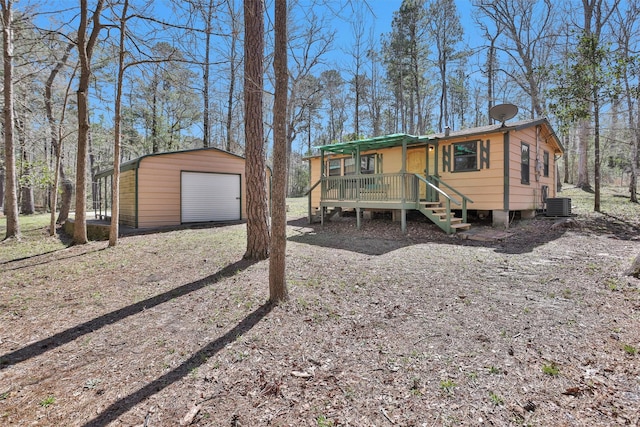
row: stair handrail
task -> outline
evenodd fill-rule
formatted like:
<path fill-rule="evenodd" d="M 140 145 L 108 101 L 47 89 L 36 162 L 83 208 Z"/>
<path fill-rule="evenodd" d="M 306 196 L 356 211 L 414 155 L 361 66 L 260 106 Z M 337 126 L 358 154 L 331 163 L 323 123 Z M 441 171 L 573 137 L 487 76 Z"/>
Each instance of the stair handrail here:
<path fill-rule="evenodd" d="M 304 193 L 304 196 L 306 196 L 310 194 L 313 189 L 314 189 L 321 183 L 322 179 L 322 178 L 318 180 L 314 185 L 310 187 L 308 191 Z"/>
<path fill-rule="evenodd" d="M 444 181 L 440 179 L 437 176 L 433 175 L 429 178 L 436 180 L 438 183 L 443 185 L 458 195 L 464 200 L 465 200 L 470 203 L 475 203 L 471 199 Z M 460 205 L 460 202 L 456 204 Z"/>
<path fill-rule="evenodd" d="M 310 187 L 308 191 L 303 195 L 308 196 L 308 220 L 310 224 L 312 221 L 312 208 L 311 193 L 317 186 L 321 184 L 322 180 L 322 178 L 320 178 L 314 185 Z"/>
<path fill-rule="evenodd" d="M 463 222 L 467 223 L 467 203 L 474 203 L 474 201 L 453 187 L 434 175 L 429 178 L 436 181 L 440 184 L 451 190 L 451 191 L 460 196 L 462 200 L 462 204 L 455 202 L 462 207 L 462 216 Z"/>
<path fill-rule="evenodd" d="M 445 204 L 446 220 L 445 225 L 437 222 L 435 223 L 442 228 L 447 234 L 452 234 L 451 221 L 451 203 L 452 201 L 457 204 L 461 204 L 457 200 L 450 196 L 425 178 L 418 174 L 413 175 L 420 181 L 424 182 L 425 184 L 433 189 L 445 198 Z"/>
<path fill-rule="evenodd" d="M 461 205 L 461 202 L 449 195 L 445 192 L 422 176 L 418 174 L 414 174 L 415 177 L 419 180 L 423 182 L 428 186 L 437 192 L 442 196 L 451 201 L 457 205 Z M 463 197 L 466 197 L 464 196 L 458 192 L 455 192 Z M 450 188 L 446 183 L 445 185 Z"/>

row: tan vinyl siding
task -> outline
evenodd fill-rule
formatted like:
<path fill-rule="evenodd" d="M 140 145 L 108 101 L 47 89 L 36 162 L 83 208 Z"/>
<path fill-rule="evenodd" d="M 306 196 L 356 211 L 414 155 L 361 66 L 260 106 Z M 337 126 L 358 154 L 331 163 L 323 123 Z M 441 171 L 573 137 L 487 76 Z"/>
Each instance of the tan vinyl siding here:
<path fill-rule="evenodd" d="M 382 154 L 383 158 L 382 162 L 383 164 L 382 168 L 384 173 L 399 173 L 402 169 L 402 147 L 398 146 L 377 151 L 378 153 Z"/>
<path fill-rule="evenodd" d="M 477 210 L 486 210 L 501 209 L 504 203 L 504 176 L 503 172 L 504 154 L 503 133 L 494 133 L 477 137 L 453 139 L 440 143 L 440 157 L 438 165 L 438 172 L 441 179 L 463 194 L 474 201 L 468 205 L 468 209 Z M 446 146 L 461 142 L 474 141 L 489 141 L 489 167 L 476 171 L 452 172 L 443 172 L 442 157 L 442 151 Z M 454 162 L 452 149 L 451 162 L 451 170 Z M 454 195 L 457 200 L 460 196 Z M 480 159 L 477 164 L 480 165 Z"/>
<path fill-rule="evenodd" d="M 549 192 L 549 197 L 555 197 L 556 192 L 554 183 L 555 173 L 555 148 L 546 142 L 545 135 L 541 134 L 540 138 L 536 137 L 536 126 L 511 133 L 510 156 L 510 186 L 509 210 L 521 210 L 542 209 L 542 185 L 548 186 Z M 529 145 L 529 184 L 521 184 L 521 146 L 523 142 Z M 543 151 L 549 152 L 550 159 L 549 164 L 549 177 L 543 177 Z"/>
<path fill-rule="evenodd" d="M 321 170 L 320 157 L 309 158 L 310 166 L 310 185 L 312 186 L 316 184 L 320 179 Z M 321 186 L 319 183 L 316 188 L 311 192 L 311 205 L 312 209 L 319 208 L 320 204 Z"/>

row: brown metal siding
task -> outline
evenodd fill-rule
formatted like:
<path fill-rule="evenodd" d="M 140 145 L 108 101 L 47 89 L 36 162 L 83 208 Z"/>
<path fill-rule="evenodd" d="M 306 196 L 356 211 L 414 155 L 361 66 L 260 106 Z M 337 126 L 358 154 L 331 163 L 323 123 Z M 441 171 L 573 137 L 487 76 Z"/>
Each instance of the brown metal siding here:
<path fill-rule="evenodd" d="M 142 228 L 181 224 L 180 213 L 180 175 L 182 171 L 228 173 L 241 175 L 241 218 L 246 219 L 246 208 L 245 163 L 244 159 L 216 150 L 196 150 L 194 151 L 182 152 L 146 157 L 142 159 L 138 169 L 138 227 Z"/>
<path fill-rule="evenodd" d="M 122 172 L 120 176 L 120 223 L 127 226 L 136 227 L 136 215 L 135 206 L 136 196 L 135 192 L 136 188 L 135 183 L 135 170 L 127 170 L 129 171 Z"/>

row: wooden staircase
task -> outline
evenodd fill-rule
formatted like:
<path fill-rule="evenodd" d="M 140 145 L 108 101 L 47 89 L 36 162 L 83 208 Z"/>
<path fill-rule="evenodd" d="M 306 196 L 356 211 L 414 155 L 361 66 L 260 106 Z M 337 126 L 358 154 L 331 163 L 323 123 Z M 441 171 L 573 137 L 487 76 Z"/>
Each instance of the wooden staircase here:
<path fill-rule="evenodd" d="M 471 224 L 463 222 L 462 218 L 455 217 L 452 211 L 447 212 L 447 208 L 443 206 L 442 202 L 418 202 L 418 210 L 443 230 L 449 234 L 454 233 L 459 230 L 468 230 L 471 226 Z"/>

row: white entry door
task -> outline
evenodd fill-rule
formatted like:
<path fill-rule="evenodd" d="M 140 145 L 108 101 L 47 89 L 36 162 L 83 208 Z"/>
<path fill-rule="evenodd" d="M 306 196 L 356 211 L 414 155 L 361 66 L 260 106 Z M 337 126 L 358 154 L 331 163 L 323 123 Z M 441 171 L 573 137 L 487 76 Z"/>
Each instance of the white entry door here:
<path fill-rule="evenodd" d="M 181 172 L 181 219 L 182 223 L 197 222 L 222 221 L 241 220 L 240 175 L 196 172 Z"/>

